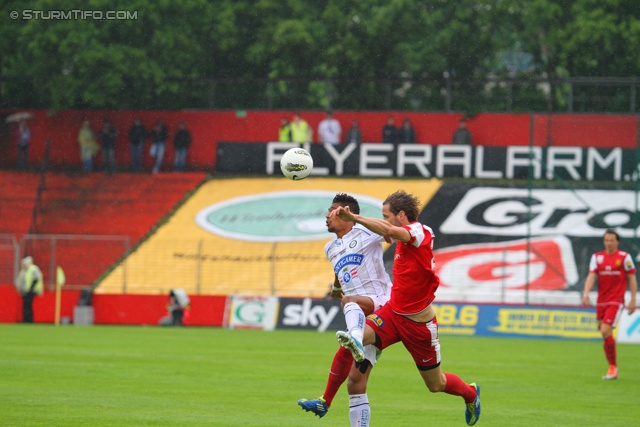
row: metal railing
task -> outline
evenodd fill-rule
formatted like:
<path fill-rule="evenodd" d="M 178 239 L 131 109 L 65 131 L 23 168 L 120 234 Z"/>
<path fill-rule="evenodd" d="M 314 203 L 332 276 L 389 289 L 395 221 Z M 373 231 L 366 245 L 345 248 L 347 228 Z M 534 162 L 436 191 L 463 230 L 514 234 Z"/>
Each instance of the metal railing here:
<path fill-rule="evenodd" d="M 90 287 L 102 276 L 117 265 L 121 266 L 121 278 L 122 284 L 126 289 L 127 277 L 127 255 L 130 250 L 130 236 L 86 235 L 44 235 L 23 235 L 19 242 L 18 254 L 31 255 L 34 259 L 34 263 L 39 266 L 43 273 L 46 287 L 50 290 L 54 290 L 56 283 L 56 270 L 58 266 L 63 268 L 66 278 L 65 289 L 82 289 Z"/>

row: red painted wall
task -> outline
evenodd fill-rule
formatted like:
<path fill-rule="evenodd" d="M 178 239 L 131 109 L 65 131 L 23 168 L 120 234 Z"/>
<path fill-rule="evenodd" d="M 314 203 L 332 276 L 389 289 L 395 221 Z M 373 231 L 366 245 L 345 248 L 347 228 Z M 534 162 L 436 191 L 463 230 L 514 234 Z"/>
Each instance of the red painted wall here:
<path fill-rule="evenodd" d="M 168 296 L 152 295 L 109 295 L 95 294 L 92 299 L 92 305 L 94 309 L 94 324 L 144 325 L 157 325 L 160 318 L 167 315 L 166 304 L 168 300 Z M 227 296 L 190 296 L 191 302 L 191 309 L 185 322 L 186 326 L 226 326 Z M 13 286 L 9 285 L 0 285 L 0 323 L 11 323 L 20 322 L 22 318 L 22 299 Z M 34 299 L 34 322 L 39 323 L 54 323 L 55 317 L 55 293 L 47 291 L 42 295 Z M 80 296 L 80 291 L 63 291 L 61 295 L 61 317 L 68 317 L 73 320 L 73 312 Z"/>
<path fill-rule="evenodd" d="M 244 116 L 233 111 L 61 111 L 49 116 L 45 110 L 38 110 L 31 121 L 32 141 L 29 157 L 31 164 L 40 164 L 43 158 L 46 138 L 51 138 L 50 159 L 53 166 L 79 168 L 80 162 L 77 135 L 83 119 L 88 118 L 97 133 L 104 117 L 109 117 L 119 131 L 116 153 L 117 164 L 129 166 L 130 157 L 127 133 L 135 117 L 140 117 L 147 128 L 151 127 L 157 118 L 162 118 L 168 126 L 171 136 L 167 145 L 164 166 L 170 168 L 174 159 L 173 136 L 180 120 L 184 120 L 192 133 L 194 142 L 189 154 L 188 163 L 200 169 L 211 170 L 215 164 L 217 141 L 264 142 L 277 140 L 280 117 L 292 117 L 292 111 L 247 111 Z M 635 148 L 637 144 L 638 125 L 636 116 L 619 115 L 533 114 L 533 135 L 531 131 L 531 114 L 491 114 L 485 113 L 469 119 L 468 126 L 472 133 L 474 145 L 495 146 L 528 145 L 532 134 L 534 145 L 609 147 Z M 374 112 L 336 111 L 333 116 L 340 121 L 345 132 L 355 118 L 359 120 L 364 142 L 380 142 L 382 128 L 388 116 L 393 116 L 398 127 L 406 117 L 412 121 L 417 134 L 418 143 L 433 144 L 448 144 L 462 115 L 456 113 Z M 3 130 L 0 134 L 0 165 L 13 167 L 16 159 L 15 132 L 17 124 L 3 125 Z M 301 115 L 314 128 L 314 140 L 317 135 L 317 126 L 325 116 L 323 112 L 301 111 Z M 154 160 L 147 155 L 150 145 L 148 140 L 145 149 L 145 165 L 148 171 Z M 18 110 L 1 110 L 0 115 L 5 116 Z"/>

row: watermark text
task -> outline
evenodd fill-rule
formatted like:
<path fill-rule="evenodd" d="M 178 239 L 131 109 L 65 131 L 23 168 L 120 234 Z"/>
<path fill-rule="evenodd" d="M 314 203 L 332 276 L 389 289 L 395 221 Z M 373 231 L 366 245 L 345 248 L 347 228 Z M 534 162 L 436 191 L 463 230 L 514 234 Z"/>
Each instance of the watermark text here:
<path fill-rule="evenodd" d="M 36 20 L 118 20 L 138 20 L 138 11 L 118 10 L 101 11 L 91 10 L 80 10 L 76 9 L 63 11 L 64 10 L 30 10 L 28 9 L 21 12 L 15 11 L 10 12 L 11 19 Z"/>

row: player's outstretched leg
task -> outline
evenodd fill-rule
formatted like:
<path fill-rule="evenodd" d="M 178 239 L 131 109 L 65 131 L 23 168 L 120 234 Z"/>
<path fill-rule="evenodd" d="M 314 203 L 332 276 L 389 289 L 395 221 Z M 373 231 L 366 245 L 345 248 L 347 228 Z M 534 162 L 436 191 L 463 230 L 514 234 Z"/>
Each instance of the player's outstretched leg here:
<path fill-rule="evenodd" d="M 476 389 L 476 396 L 473 402 L 467 403 L 466 406 L 465 415 L 466 421 L 469 426 L 472 426 L 476 424 L 480 416 L 481 409 L 480 402 L 480 385 L 474 383 L 469 384 Z"/>
<path fill-rule="evenodd" d="M 336 337 L 341 346 L 345 347 L 352 353 L 353 357 L 356 362 L 361 362 L 365 359 L 365 355 L 364 350 L 362 343 L 357 340 L 352 336 L 348 333 L 343 331 L 339 331 L 336 333 Z"/>
<path fill-rule="evenodd" d="M 327 407 L 326 402 L 323 397 L 319 397 L 321 398 L 309 400 L 305 399 L 299 399 L 298 404 L 303 409 L 308 412 L 312 412 L 320 418 L 327 414 L 328 410 L 328 405 Z"/>

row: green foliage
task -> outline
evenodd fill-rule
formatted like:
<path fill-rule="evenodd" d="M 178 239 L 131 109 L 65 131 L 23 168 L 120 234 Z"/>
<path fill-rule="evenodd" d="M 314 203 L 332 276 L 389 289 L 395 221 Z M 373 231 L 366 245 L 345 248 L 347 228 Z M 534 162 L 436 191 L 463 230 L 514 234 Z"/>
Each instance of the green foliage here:
<path fill-rule="evenodd" d="M 444 75 L 462 81 L 492 77 L 554 78 L 563 76 L 636 77 L 640 68 L 640 4 L 635 0 L 437 0 L 327 0 L 311 2 L 300 0 L 185 0 L 180 2 L 135 0 L 126 3 L 109 0 L 34 0 L 25 2 L 7 1 L 0 8 L 4 20 L 0 30 L 0 71 L 3 78 L 0 106 L 38 106 L 55 110 L 65 108 L 168 109 L 217 107 L 240 108 L 258 107 L 325 108 L 331 103 L 346 109 L 385 108 L 443 110 Z M 9 19 L 9 12 L 29 10 L 44 12 L 79 10 L 134 12 L 136 19 Z M 481 89 L 455 109 L 480 111 L 503 108 L 504 98 L 491 102 L 500 92 L 483 94 Z M 529 57 L 526 68 L 509 67 L 504 58 Z M 265 84 L 243 87 L 239 79 L 265 79 Z M 530 108 L 545 97 L 538 93 Z M 413 79 L 410 87 L 397 79 Z M 300 88 L 294 79 L 306 79 Z M 267 85 L 266 79 L 277 79 L 275 84 Z M 370 79 L 368 84 L 357 79 Z"/>
<path fill-rule="evenodd" d="M 3 426 L 276 426 L 321 425 L 327 427 L 348 425 L 348 404 L 345 384 L 339 391 L 328 414 L 320 421 L 296 406 L 297 399 L 314 397 L 322 393 L 337 344 L 332 332 L 230 330 L 218 328 L 181 328 L 102 326 L 81 327 L 37 325 L 0 325 L 2 341 L 0 394 L 3 398 L 0 414 Z M 528 426 L 597 426 L 624 427 L 635 424 L 637 417 L 632 409 L 636 403 L 640 350 L 638 345 L 617 345 L 621 379 L 604 383 L 600 378 L 607 368 L 600 342 L 441 336 L 443 370 L 457 374 L 465 381 L 478 381 L 482 387 L 482 425 L 505 427 Z M 386 350 L 370 377 L 368 391 L 374 425 L 399 427 L 421 425 L 428 419 L 431 425 L 465 425 L 462 399 L 441 393 L 433 394 L 427 390 L 406 350 L 398 343 Z"/>

